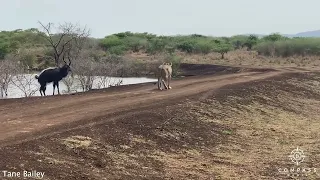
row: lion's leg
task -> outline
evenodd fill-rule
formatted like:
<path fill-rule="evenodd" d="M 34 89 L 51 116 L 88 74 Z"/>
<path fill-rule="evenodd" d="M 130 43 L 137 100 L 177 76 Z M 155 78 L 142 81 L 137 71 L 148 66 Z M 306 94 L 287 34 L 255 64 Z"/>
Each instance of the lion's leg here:
<path fill-rule="evenodd" d="M 161 85 L 161 80 L 162 82 L 161 78 L 158 78 L 158 89 L 161 90 L 162 90 Z"/>
<path fill-rule="evenodd" d="M 165 80 L 162 79 L 162 81 L 165 87 L 165 89 L 168 89 L 168 87 L 165 81 Z M 166 78 L 166 80 L 167 80 L 167 79 Z"/>
<path fill-rule="evenodd" d="M 171 76 L 169 76 L 168 81 L 168 88 L 171 89 L 170 83 L 171 79 Z"/>

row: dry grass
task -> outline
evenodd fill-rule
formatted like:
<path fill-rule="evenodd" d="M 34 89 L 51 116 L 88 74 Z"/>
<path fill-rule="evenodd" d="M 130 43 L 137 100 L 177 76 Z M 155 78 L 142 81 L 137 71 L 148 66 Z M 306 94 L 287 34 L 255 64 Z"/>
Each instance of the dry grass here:
<path fill-rule="evenodd" d="M 180 52 L 177 52 L 177 55 L 183 58 L 183 63 L 202 64 L 213 64 L 220 65 L 237 66 L 241 66 L 248 67 L 246 66 L 255 67 L 296 67 L 305 68 L 320 69 L 320 56 L 309 56 L 301 57 L 303 56 L 285 57 L 267 57 L 258 55 L 258 53 L 254 51 L 238 50 L 234 51 L 229 52 L 225 55 L 225 59 L 221 59 L 221 55 L 218 53 L 211 53 L 206 55 L 188 54 Z M 154 63 L 162 62 L 164 56 L 163 54 L 159 54 L 155 56 L 149 56 L 143 53 L 132 53 L 125 56 L 128 59 L 136 60 L 138 59 L 142 62 L 156 62 Z"/>
<path fill-rule="evenodd" d="M 291 79 L 286 82 L 297 87 L 302 87 L 309 90 L 305 92 L 298 91 L 296 92 L 290 92 L 277 89 L 273 94 L 256 93 L 249 98 L 250 102 L 243 103 L 243 101 L 248 101 L 248 99 L 237 96 L 228 96 L 226 101 L 208 100 L 206 102 L 194 107 L 196 111 L 192 112 L 197 115 L 200 121 L 220 123 L 228 126 L 235 131 L 228 146 L 224 144 L 219 147 L 222 151 L 214 153 L 220 157 L 228 157 L 228 162 L 244 168 L 231 167 L 232 171 L 219 171 L 222 178 L 226 179 L 230 177 L 230 173 L 242 179 L 269 179 L 273 177 L 285 178 L 277 172 L 278 168 L 292 167 L 291 161 L 288 157 L 291 151 L 297 147 L 305 151 L 308 158 L 305 161 L 304 167 L 320 167 L 319 146 L 319 142 L 320 134 L 319 129 L 320 125 L 319 116 L 320 105 L 319 96 L 317 100 L 309 97 L 308 91 L 318 94 L 320 97 L 320 90 L 319 83 L 314 80 Z M 310 179 L 313 177 L 320 177 L 314 173 L 308 174 Z M 220 167 L 222 163 L 215 163 L 213 167 Z M 261 87 L 254 87 L 256 92 L 261 91 Z M 266 101 L 271 102 L 266 105 Z M 224 117 L 221 118 L 222 113 Z"/>
<path fill-rule="evenodd" d="M 62 140 L 63 141 L 62 143 L 67 146 L 67 147 L 72 149 L 77 148 L 85 148 L 89 147 L 92 142 L 91 138 L 90 137 L 78 136 L 73 136 Z"/>
<path fill-rule="evenodd" d="M 225 55 L 225 59 L 221 59 L 219 54 L 215 53 L 211 53 L 207 55 L 203 56 L 195 55 L 184 55 L 183 53 L 179 54 L 183 56 L 186 63 L 210 64 L 226 65 L 235 66 L 241 66 L 264 67 L 299 67 L 306 68 L 304 67 L 317 68 L 320 66 L 320 57 L 316 56 L 310 56 L 302 57 L 300 56 L 283 58 L 281 57 L 267 57 L 258 55 L 256 51 L 252 51 L 237 50 L 229 52 Z"/>

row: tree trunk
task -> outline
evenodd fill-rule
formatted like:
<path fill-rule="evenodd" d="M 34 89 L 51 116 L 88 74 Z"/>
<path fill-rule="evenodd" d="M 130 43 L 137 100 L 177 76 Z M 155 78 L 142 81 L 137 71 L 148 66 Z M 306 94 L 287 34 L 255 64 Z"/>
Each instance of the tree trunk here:
<path fill-rule="evenodd" d="M 4 97 L 3 94 L 3 89 L 4 88 L 0 87 L 0 98 Z"/>
<path fill-rule="evenodd" d="M 221 55 L 221 58 L 224 59 L 224 54 L 226 53 L 221 53 L 222 57 Z"/>

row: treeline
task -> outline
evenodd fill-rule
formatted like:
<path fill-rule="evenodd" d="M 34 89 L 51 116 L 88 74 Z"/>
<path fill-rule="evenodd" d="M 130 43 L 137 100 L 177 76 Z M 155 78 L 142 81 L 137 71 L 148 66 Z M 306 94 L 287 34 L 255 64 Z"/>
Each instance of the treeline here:
<path fill-rule="evenodd" d="M 207 54 L 213 52 L 220 53 L 224 59 L 224 54 L 232 50 L 239 49 L 253 50 L 258 52 L 260 55 L 269 56 L 286 57 L 291 56 L 320 55 L 320 38 L 305 38 L 301 37 L 289 38 L 276 33 L 271 34 L 260 38 L 254 35 L 244 36 L 246 35 L 240 35 L 229 37 L 216 37 L 204 36 L 195 34 L 186 36 L 158 36 L 146 33 L 136 33 L 127 32 L 123 33 L 120 33 L 108 36 L 99 41 L 99 45 L 107 52 L 121 55 L 122 54 L 128 51 L 138 52 L 139 51 L 143 51 L 149 54 L 154 54 L 164 52 L 172 53 L 177 50 L 183 52 L 195 54 Z"/>
<path fill-rule="evenodd" d="M 211 52 L 217 52 L 221 54 L 223 59 L 224 54 L 233 49 L 232 43 L 229 38 L 216 38 L 199 35 L 195 34 L 187 36 L 157 36 L 152 34 L 146 33 L 137 33 L 125 32 L 108 36 L 100 40 L 99 44 L 101 48 L 110 53 L 116 54 L 120 55 L 126 53 L 127 51 L 138 52 L 142 51 L 151 55 L 164 52 L 173 53 L 178 50 L 183 52 L 197 54 L 207 54 Z"/>
<path fill-rule="evenodd" d="M 195 34 L 191 35 L 169 36 L 159 36 L 148 33 L 141 33 L 123 32 L 107 36 L 101 39 L 90 38 L 86 49 L 92 51 L 92 56 L 97 59 L 101 56 L 114 55 L 122 55 L 129 52 L 143 52 L 152 55 L 164 53 L 172 54 L 177 51 L 193 54 L 207 54 L 213 52 L 220 53 L 223 59 L 226 52 L 237 49 L 256 50 L 260 55 L 269 56 L 280 56 L 284 57 L 298 55 L 319 55 L 320 51 L 320 38 L 288 38 L 277 34 L 273 34 L 260 38 L 254 35 L 247 36 L 241 35 L 229 37 L 212 37 Z M 34 28 L 25 30 L 0 31 L 0 60 L 8 56 L 13 56 L 22 62 L 31 67 L 35 65 L 42 67 L 52 65 L 52 58 L 53 54 L 49 44 L 39 33 L 43 33 Z"/>

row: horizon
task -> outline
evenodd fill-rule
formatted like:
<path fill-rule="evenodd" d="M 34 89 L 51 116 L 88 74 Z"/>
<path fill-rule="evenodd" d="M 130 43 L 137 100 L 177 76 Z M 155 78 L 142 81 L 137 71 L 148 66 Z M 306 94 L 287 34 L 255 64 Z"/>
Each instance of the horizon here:
<path fill-rule="evenodd" d="M 316 21 L 320 16 L 317 9 L 320 2 L 313 0 L 308 0 L 303 3 L 299 1 L 280 2 L 273 0 L 262 2 L 257 2 L 253 0 L 245 0 L 241 2 L 229 0 L 222 2 L 218 1 L 200 0 L 195 3 L 188 1 L 177 0 L 173 1 L 165 0 L 157 2 L 152 2 L 145 0 L 134 0 L 130 1 L 118 0 L 95 0 L 84 3 L 80 3 L 74 0 L 70 0 L 65 2 L 61 0 L 46 0 L 48 1 L 34 0 L 25 1 L 19 0 L 13 0 L 9 1 L 1 0 L 4 8 L 0 13 L 1 17 L 6 17 L 6 21 L 2 22 L 1 31 L 10 31 L 18 29 L 27 29 L 34 28 L 41 29 L 38 20 L 45 24 L 50 22 L 56 24 L 66 22 L 77 23 L 83 26 L 87 26 L 91 31 L 90 37 L 95 38 L 101 38 L 116 33 L 129 31 L 134 33 L 137 32 L 141 33 L 146 32 L 158 35 L 168 35 L 172 36 L 179 35 L 201 34 L 202 35 L 219 37 L 223 36 L 228 37 L 236 35 L 245 35 L 249 34 L 266 35 L 274 33 L 287 34 L 296 34 L 302 32 L 316 31 L 320 29 L 320 24 Z"/>
<path fill-rule="evenodd" d="M 265 34 L 253 33 L 235 34 L 228 36 L 221 36 L 209 35 L 196 33 L 182 34 L 159 34 L 148 32 L 134 32 L 129 30 L 127 31 L 117 32 L 110 34 L 108 34 L 102 37 L 94 37 L 90 34 L 89 38 L 101 39 L 105 37 L 113 34 L 126 32 L 137 33 L 148 33 L 153 34 L 159 36 L 163 35 L 166 36 L 177 36 L 181 35 L 182 36 L 196 34 L 211 37 L 230 37 L 240 35 L 251 35 L 264 36 L 276 33 L 278 33 L 282 35 L 295 35 L 300 33 L 304 33 L 311 32 L 320 31 L 320 29 L 316 30 L 308 30 L 294 33 L 288 34 L 290 33 L 273 32 Z M 0 29 L 0 32 L 5 31 L 14 31 L 19 29 L 24 30 L 35 28 L 36 27 L 31 27 L 27 28 L 23 28 L 25 29 L 20 28 L 14 29 L 4 30 Z M 93 30 L 89 27 L 86 27 L 91 31 Z M 42 30 L 39 27 L 35 29 Z"/>

